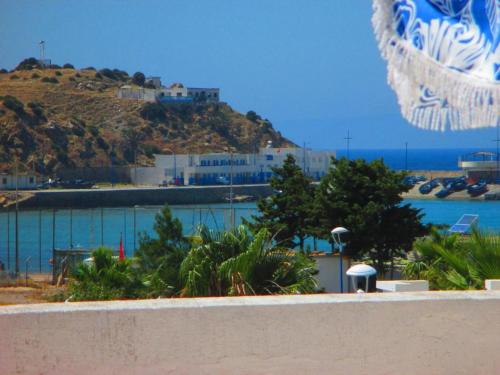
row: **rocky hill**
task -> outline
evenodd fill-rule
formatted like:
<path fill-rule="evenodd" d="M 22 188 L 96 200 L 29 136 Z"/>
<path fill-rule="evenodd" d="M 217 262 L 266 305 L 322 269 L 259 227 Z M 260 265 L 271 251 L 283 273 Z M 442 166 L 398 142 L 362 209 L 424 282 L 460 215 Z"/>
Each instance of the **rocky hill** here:
<path fill-rule="evenodd" d="M 61 168 L 82 167 L 94 167 L 133 164 L 147 165 L 152 163 L 154 153 L 187 153 L 220 152 L 230 149 L 242 152 L 251 152 L 271 139 L 275 146 L 281 147 L 294 145 L 274 129 L 269 121 L 261 119 L 252 112 L 246 115 L 236 112 L 228 104 L 199 104 L 165 105 L 128 99 L 119 99 L 116 95 L 117 88 L 125 84 L 135 84 L 125 71 L 105 69 L 97 71 L 92 68 L 77 70 L 68 64 L 63 67 L 52 66 L 46 69 L 24 63 L 11 72 L 0 70 L 0 172 L 12 169 L 15 158 L 19 158 L 21 169 L 35 168 L 38 172 L 51 173 Z"/>

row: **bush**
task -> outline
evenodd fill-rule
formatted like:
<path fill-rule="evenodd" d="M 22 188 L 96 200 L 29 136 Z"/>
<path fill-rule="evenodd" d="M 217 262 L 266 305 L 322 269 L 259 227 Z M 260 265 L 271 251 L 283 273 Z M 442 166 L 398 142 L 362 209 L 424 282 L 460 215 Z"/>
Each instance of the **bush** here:
<path fill-rule="evenodd" d="M 75 82 L 76 81 L 75 77 L 69 77 L 69 79 L 68 77 L 69 81 Z"/>
<path fill-rule="evenodd" d="M 253 122 L 258 122 L 256 121 L 261 120 L 261 118 L 255 111 L 248 111 L 245 117 L 249 120 Z"/>
<path fill-rule="evenodd" d="M 99 129 L 94 125 L 89 125 L 88 127 L 88 131 L 95 137 L 99 135 Z"/>
<path fill-rule="evenodd" d="M 40 118 L 44 116 L 44 113 L 43 108 L 41 104 L 37 102 L 29 102 L 28 105 L 29 109 L 30 108 L 34 115 Z"/>
<path fill-rule="evenodd" d="M 10 80 L 17 80 L 21 78 L 19 76 L 14 74 L 15 75 L 11 75 L 10 78 Z"/>
<path fill-rule="evenodd" d="M 0 74 L 4 74 L 8 73 L 8 70 L 7 70 L 3 68 L 1 69 L 0 70 Z"/>
<path fill-rule="evenodd" d="M 74 66 L 71 64 L 67 63 L 63 65 L 63 68 L 66 69 L 74 69 Z"/>
<path fill-rule="evenodd" d="M 87 67 L 82 70 L 87 70 L 96 71 L 96 68 L 92 67 L 92 66 L 88 67 Z"/>
<path fill-rule="evenodd" d="M 159 154 L 161 151 L 157 146 L 148 144 L 141 145 L 145 155 L 150 159 L 154 157 L 154 154 Z"/>
<path fill-rule="evenodd" d="M 164 108 L 161 104 L 157 103 L 146 103 L 140 111 L 140 114 L 142 118 L 150 121 L 165 121 L 166 117 Z"/>
<path fill-rule="evenodd" d="M 33 73 L 31 77 L 33 79 L 39 79 L 40 77 L 41 76 L 37 73 Z"/>
<path fill-rule="evenodd" d="M 98 146 L 105 151 L 107 151 L 109 148 L 109 144 L 101 137 L 97 137 L 96 140 Z"/>
<path fill-rule="evenodd" d="M 41 81 L 45 83 L 58 84 L 59 82 L 57 78 L 53 77 L 43 77 Z"/>
<path fill-rule="evenodd" d="M 62 76 L 62 73 L 60 71 L 56 71 L 55 74 L 57 76 Z"/>
<path fill-rule="evenodd" d="M 77 72 L 74 76 L 74 77 L 79 78 L 81 78 L 81 74 Z"/>
<path fill-rule="evenodd" d="M 137 273 L 133 269 L 131 259 L 125 259 L 121 261 L 115 258 L 112 250 L 107 248 L 99 248 L 92 253 L 93 263 L 89 264 L 81 263 L 73 273 L 74 280 L 69 284 L 69 291 L 73 300 L 106 300 L 124 298 L 136 298 L 141 296 L 144 286 Z"/>
<path fill-rule="evenodd" d="M 0 109 L 0 116 L 3 116 L 6 112 L 2 109 Z"/>
<path fill-rule="evenodd" d="M 141 86 L 143 86 L 145 82 L 145 75 L 141 72 L 135 72 L 132 78 L 132 83 Z"/>
<path fill-rule="evenodd" d="M 35 57 L 31 57 L 21 61 L 16 67 L 15 70 L 31 70 L 37 68 L 43 68 L 38 59 L 34 58 Z"/>
<path fill-rule="evenodd" d="M 21 115 L 25 113 L 24 109 L 24 105 L 20 100 L 13 96 L 9 95 L 8 95 L 3 98 L 3 102 L 4 106 L 19 115 Z"/>
<path fill-rule="evenodd" d="M 95 78 L 98 79 L 102 79 L 103 77 L 101 73 L 100 72 L 96 72 L 95 74 Z"/>

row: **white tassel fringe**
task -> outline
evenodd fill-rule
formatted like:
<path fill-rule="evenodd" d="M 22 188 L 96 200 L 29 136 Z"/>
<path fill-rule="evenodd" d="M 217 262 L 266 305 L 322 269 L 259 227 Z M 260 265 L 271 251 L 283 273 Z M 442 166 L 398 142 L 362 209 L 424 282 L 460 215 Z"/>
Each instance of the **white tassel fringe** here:
<path fill-rule="evenodd" d="M 448 126 L 453 130 L 458 130 L 487 127 L 500 126 L 500 84 L 474 78 L 447 68 L 430 58 L 396 35 L 393 26 L 393 0 L 373 0 L 373 13 L 372 21 L 380 51 L 388 64 L 388 83 L 396 92 L 403 116 L 412 124 L 420 128 L 445 131 Z M 436 103 L 425 106 L 419 101 L 422 86 L 427 88 L 440 99 L 446 99 L 448 107 L 443 107 L 441 103 Z"/>

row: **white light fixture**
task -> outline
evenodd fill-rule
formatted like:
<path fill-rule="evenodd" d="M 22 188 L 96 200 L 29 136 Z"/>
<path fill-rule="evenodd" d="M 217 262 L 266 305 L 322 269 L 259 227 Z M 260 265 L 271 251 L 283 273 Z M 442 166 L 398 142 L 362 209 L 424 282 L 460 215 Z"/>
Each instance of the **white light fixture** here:
<path fill-rule="evenodd" d="M 339 270 L 340 270 L 339 274 L 339 278 L 340 292 L 343 293 L 343 261 L 342 257 L 343 249 L 343 243 L 341 242 L 340 235 L 349 232 L 349 230 L 343 227 L 335 227 L 331 232 L 334 243 L 338 246 L 339 250 Z"/>

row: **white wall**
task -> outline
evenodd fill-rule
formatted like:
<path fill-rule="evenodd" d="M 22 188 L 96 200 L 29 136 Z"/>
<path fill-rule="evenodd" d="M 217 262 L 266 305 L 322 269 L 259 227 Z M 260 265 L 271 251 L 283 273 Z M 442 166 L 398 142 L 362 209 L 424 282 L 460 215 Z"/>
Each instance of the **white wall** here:
<path fill-rule="evenodd" d="M 340 258 L 337 254 L 333 255 L 328 254 L 326 255 L 313 256 L 313 258 L 316 262 L 316 267 L 318 271 L 318 275 L 316 277 L 318 280 L 319 286 L 329 293 L 336 293 L 340 292 L 340 280 L 339 276 L 340 270 Z M 344 292 L 348 292 L 348 279 L 345 273 L 348 268 L 349 268 L 350 264 L 349 258 L 343 256 L 343 288 Z"/>
<path fill-rule="evenodd" d="M 490 375 L 500 373 L 500 318 L 500 292 L 423 292 L 413 293 L 354 294 L 268 297 L 184 299 L 97 303 L 75 303 L 0 307 L 0 374 L 108 374 L 195 374 L 200 375 L 279 374 L 355 374 L 360 375 L 395 374 Z"/>

